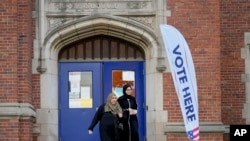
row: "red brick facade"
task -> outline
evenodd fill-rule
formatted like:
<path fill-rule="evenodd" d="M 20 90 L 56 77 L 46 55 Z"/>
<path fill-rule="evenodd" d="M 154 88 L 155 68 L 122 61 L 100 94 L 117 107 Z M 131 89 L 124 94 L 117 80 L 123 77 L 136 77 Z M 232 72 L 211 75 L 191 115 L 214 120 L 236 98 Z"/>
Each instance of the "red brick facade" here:
<path fill-rule="evenodd" d="M 245 70 L 245 66 L 244 61 L 241 57 L 241 50 L 244 46 L 244 32 L 250 32 L 250 1 L 246 0 L 223 0 L 219 1 L 213 0 L 199 1 L 167 0 L 167 9 L 171 12 L 171 16 L 166 17 L 167 23 L 176 27 L 182 32 L 188 43 L 193 56 L 196 72 L 198 85 L 200 122 L 221 122 L 227 125 L 234 124 L 244 124 L 246 120 L 242 118 L 242 110 L 246 100 L 245 95 L 245 85 L 241 80 L 241 75 Z M 31 12 L 35 10 L 35 0 L 3 0 L 0 5 L 0 99 L 0 103 L 29 103 L 36 109 L 40 109 L 40 74 L 32 74 L 33 43 L 35 32 L 35 21 Z M 36 141 L 37 137 L 32 131 L 36 118 L 8 117 L 0 118 L 0 141 Z M 170 73 L 163 73 L 164 87 L 164 110 L 168 110 L 168 116 L 169 122 L 182 122 L 182 117 L 174 87 Z M 229 141 L 228 135 L 221 133 L 201 133 L 202 141 Z M 186 140 L 186 134 L 178 134 L 174 133 L 166 136 L 169 141 Z"/>
<path fill-rule="evenodd" d="M 33 44 L 34 20 L 32 17 L 32 12 L 34 9 L 34 1 L 30 0 L 5 0 L 1 1 L 0 8 L 0 51 L 1 49 L 0 58 L 0 103 L 29 103 L 32 105 L 36 102 L 33 100 L 32 83 L 32 67 L 31 63 L 32 59 Z M 4 117 L 0 119 L 0 140 L 3 141 L 7 140 L 14 141 L 31 141 L 33 137 L 32 131 L 34 122 L 33 118 L 14 117 L 12 118 L 10 117 L 6 119 Z"/>
<path fill-rule="evenodd" d="M 221 51 L 221 69 L 222 81 L 221 85 L 222 97 L 222 119 L 223 123 L 228 124 L 244 124 L 246 119 L 242 119 L 242 111 L 239 109 L 242 109 L 244 104 L 246 100 L 245 95 L 245 87 L 244 82 L 241 81 L 241 74 L 245 74 L 245 68 L 244 59 L 241 58 L 241 54 L 240 49 L 244 47 L 244 32 L 250 32 L 250 15 L 246 13 L 250 11 L 250 1 L 235 1 L 231 2 L 223 0 L 220 7 L 221 11 L 220 15 L 221 19 L 220 21 L 221 31 L 221 41 L 220 45 Z"/>
<path fill-rule="evenodd" d="M 241 50 L 244 46 L 244 32 L 250 32 L 250 17 L 248 13 L 249 11 L 250 1 L 229 1 L 225 0 L 219 1 L 191 1 L 167 0 L 168 8 L 171 12 L 171 17 L 166 18 L 168 23 L 176 27 L 183 33 L 188 43 L 192 53 L 196 71 L 198 85 L 200 121 L 203 122 L 221 122 L 225 124 L 244 124 L 246 120 L 242 118 L 242 111 L 245 101 L 245 86 L 243 82 L 241 82 L 241 74 L 243 74 L 245 69 L 244 61 L 241 57 Z M 170 74 L 164 74 L 164 108 L 169 111 L 169 117 L 171 121 L 182 121 L 182 117 L 179 109 L 178 100 L 172 83 Z M 201 134 L 202 140 L 210 141 L 221 140 L 223 139 L 223 134 Z M 168 135 L 169 140 L 174 140 L 181 139 L 178 134 Z M 229 140 L 227 133 L 224 136 L 224 141 Z M 185 136 L 183 138 L 184 141 Z"/>

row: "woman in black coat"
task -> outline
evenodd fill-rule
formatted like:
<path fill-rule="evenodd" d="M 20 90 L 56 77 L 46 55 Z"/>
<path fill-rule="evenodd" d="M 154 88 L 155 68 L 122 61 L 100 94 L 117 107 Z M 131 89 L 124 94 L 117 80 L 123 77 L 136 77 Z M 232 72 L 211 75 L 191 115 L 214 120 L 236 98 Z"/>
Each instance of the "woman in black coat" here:
<path fill-rule="evenodd" d="M 99 129 L 101 141 L 120 141 L 119 138 L 118 122 L 119 118 L 122 118 L 122 110 L 118 102 L 117 101 L 117 97 L 114 93 L 110 93 L 107 100 L 106 104 L 101 105 L 98 109 L 88 129 L 89 134 L 92 134 L 93 130 L 93 129 L 98 122 L 100 122 Z"/>
<path fill-rule="evenodd" d="M 132 89 L 131 85 L 127 84 L 123 86 L 123 96 L 122 96 L 118 98 L 118 102 L 120 105 L 123 111 L 123 125 L 124 129 L 122 133 L 121 134 L 121 140 L 119 141 L 139 141 L 138 126 L 138 122 L 136 114 L 137 114 L 137 103 L 135 97 L 132 96 Z"/>

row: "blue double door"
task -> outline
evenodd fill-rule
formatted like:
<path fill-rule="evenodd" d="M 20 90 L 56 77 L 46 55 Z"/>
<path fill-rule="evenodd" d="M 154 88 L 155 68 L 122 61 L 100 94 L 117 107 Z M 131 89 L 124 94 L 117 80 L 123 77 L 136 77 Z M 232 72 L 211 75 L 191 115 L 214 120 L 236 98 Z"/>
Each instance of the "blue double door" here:
<path fill-rule="evenodd" d="M 122 95 L 122 86 L 127 83 L 133 85 L 134 89 L 134 95 L 136 98 L 138 105 L 138 111 L 139 131 L 140 141 L 144 141 L 146 132 L 145 125 L 146 125 L 145 112 L 145 106 L 144 77 L 143 73 L 144 67 L 144 62 L 113 62 L 91 63 L 71 63 L 65 62 L 59 63 L 59 97 L 58 101 L 59 113 L 59 141 L 100 141 L 99 132 L 99 123 L 94 129 L 93 135 L 88 134 L 88 128 L 94 115 L 96 111 L 100 105 L 106 102 L 107 97 L 110 92 L 115 92 L 118 96 Z"/>

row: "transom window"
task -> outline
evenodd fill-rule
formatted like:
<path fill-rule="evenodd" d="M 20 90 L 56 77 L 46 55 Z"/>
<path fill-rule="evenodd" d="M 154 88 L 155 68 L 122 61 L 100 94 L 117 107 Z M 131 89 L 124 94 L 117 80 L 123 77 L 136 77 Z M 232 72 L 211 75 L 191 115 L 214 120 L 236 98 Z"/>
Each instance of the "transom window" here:
<path fill-rule="evenodd" d="M 145 56 L 143 50 L 139 46 L 125 40 L 105 35 L 99 35 L 97 36 L 89 37 L 70 44 L 66 46 L 59 52 L 59 56 L 58 60 L 61 61 L 89 61 L 93 60 L 98 61 L 98 60 L 102 61 L 109 60 L 115 61 L 113 60 L 122 61 L 141 61 L 145 60 Z"/>

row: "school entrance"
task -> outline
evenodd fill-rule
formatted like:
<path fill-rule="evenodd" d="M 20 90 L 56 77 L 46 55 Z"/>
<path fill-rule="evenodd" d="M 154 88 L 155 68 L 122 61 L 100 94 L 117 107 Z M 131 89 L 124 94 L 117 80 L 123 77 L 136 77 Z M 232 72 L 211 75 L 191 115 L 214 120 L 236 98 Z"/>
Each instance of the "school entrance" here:
<path fill-rule="evenodd" d="M 95 112 L 100 105 L 106 102 L 107 97 L 110 92 L 115 92 L 118 97 L 122 95 L 122 86 L 127 83 L 131 84 L 134 88 L 134 92 L 138 105 L 138 115 L 139 127 L 140 141 L 144 141 L 146 134 L 146 119 L 145 97 L 144 58 L 144 54 L 138 46 L 124 40 L 104 35 L 98 35 L 81 40 L 64 47 L 59 53 L 59 63 L 58 67 L 59 75 L 59 93 L 58 97 L 59 109 L 59 130 L 59 141 L 99 141 L 99 124 L 94 129 L 93 134 L 89 135 L 87 131 Z"/>

